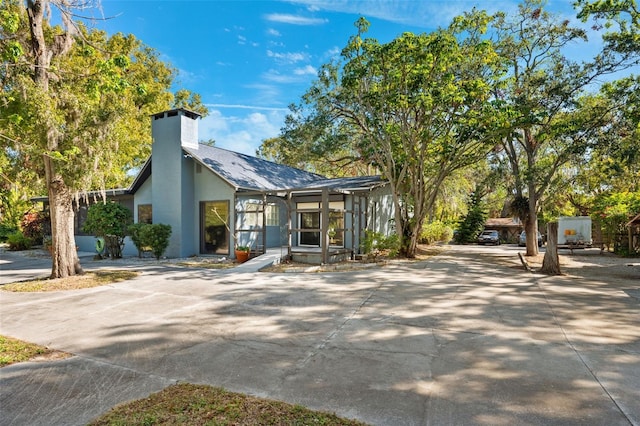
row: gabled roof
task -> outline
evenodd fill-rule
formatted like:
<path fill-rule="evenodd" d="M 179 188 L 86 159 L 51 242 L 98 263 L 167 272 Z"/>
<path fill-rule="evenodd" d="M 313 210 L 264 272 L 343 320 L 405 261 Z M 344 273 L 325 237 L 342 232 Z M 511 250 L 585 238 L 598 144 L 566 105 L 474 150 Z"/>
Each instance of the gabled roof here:
<path fill-rule="evenodd" d="M 348 192 L 367 191 L 380 186 L 384 186 L 387 182 L 379 176 L 365 176 L 328 179 L 323 176 L 248 155 L 202 144 L 196 149 L 182 148 L 184 152 L 196 161 L 209 169 L 237 190 L 258 191 L 318 191 L 325 188 L 331 191 Z M 152 159 L 150 156 L 129 189 L 129 193 L 135 193 L 152 173 Z"/>
<path fill-rule="evenodd" d="M 262 159 L 216 147 L 200 144 L 197 150 L 183 148 L 189 155 L 213 171 L 237 189 L 256 190 L 274 190 L 300 187 L 304 187 L 313 182 L 326 179 L 322 176 Z"/>

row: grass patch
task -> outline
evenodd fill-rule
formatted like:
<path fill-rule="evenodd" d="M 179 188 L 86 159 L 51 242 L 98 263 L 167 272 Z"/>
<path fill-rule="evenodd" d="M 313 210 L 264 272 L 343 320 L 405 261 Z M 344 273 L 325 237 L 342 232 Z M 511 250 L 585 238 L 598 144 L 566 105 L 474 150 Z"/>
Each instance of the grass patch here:
<path fill-rule="evenodd" d="M 330 425 L 338 426 L 343 425 L 357 426 L 365 423 L 340 418 L 334 414 L 313 411 L 300 406 L 226 391 L 220 388 L 185 383 L 171 386 L 146 398 L 120 405 L 89 424 L 94 426 L 105 425 L 149 425 L 153 424 L 172 425 Z"/>
<path fill-rule="evenodd" d="M 54 279 L 46 278 L 7 284 L 0 286 L 0 289 L 13 292 L 46 292 L 51 291 L 74 290 L 95 287 L 123 281 L 131 279 L 141 274 L 136 271 L 116 270 L 118 271 L 103 271 L 89 272 L 82 275 L 78 275 L 64 278 Z"/>
<path fill-rule="evenodd" d="M 0 367 L 3 367 L 12 364 L 29 360 L 39 356 L 45 356 L 54 352 L 56 352 L 45 347 L 21 341 L 10 337 L 0 336 Z"/>
<path fill-rule="evenodd" d="M 227 269 L 232 268 L 237 265 L 231 262 L 209 261 L 184 261 L 176 263 L 177 266 L 189 267 L 193 267 L 207 269 Z"/>

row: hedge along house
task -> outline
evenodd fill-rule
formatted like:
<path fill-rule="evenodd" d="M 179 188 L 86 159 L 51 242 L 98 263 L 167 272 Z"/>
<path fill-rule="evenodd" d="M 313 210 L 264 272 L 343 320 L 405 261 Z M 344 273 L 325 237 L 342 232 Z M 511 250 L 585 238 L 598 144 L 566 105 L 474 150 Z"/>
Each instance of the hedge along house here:
<path fill-rule="evenodd" d="M 360 244 L 367 229 L 387 235 L 393 231 L 393 206 L 389 185 L 378 176 L 328 179 L 322 176 L 250 156 L 198 143 L 198 114 L 184 109 L 176 109 L 156 114 L 151 117 L 153 143 L 151 156 L 128 189 L 107 192 L 109 199 L 123 203 L 133 210 L 134 222 L 163 223 L 172 227 L 170 243 L 165 253 L 166 257 L 185 257 L 193 255 L 220 255 L 234 257 L 234 247 L 248 245 L 253 255 L 262 254 L 267 248 L 286 247 L 289 258 L 309 263 L 330 263 L 349 258 L 360 252 Z M 94 242 L 86 237 L 76 237 L 82 250 L 92 250 Z M 127 238 L 124 254 L 138 253 Z"/>

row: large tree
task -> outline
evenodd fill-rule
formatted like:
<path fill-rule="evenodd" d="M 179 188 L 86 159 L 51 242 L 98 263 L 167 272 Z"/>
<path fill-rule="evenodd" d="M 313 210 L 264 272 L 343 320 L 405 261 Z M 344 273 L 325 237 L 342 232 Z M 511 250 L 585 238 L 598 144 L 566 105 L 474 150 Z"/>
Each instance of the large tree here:
<path fill-rule="evenodd" d="M 483 13 L 475 12 L 465 17 L 457 19 L 451 27 L 426 34 L 405 33 L 385 45 L 364 36 L 370 24 L 362 17 L 356 24 L 358 30 L 343 50 L 339 61 L 322 66 L 318 79 L 303 97 L 303 106 L 297 110 L 307 113 L 297 118 L 300 130 L 313 135 L 320 135 L 320 142 L 334 143 L 344 152 L 357 154 L 358 159 L 379 169 L 391 185 L 395 210 L 395 227 L 401 241 L 401 252 L 408 257 L 414 256 L 421 227 L 426 216 L 433 211 L 442 183 L 454 172 L 485 157 L 491 139 L 488 135 L 494 127 L 488 80 L 495 79 L 500 72 L 499 60 L 490 43 L 479 39 L 490 17 Z"/>
<path fill-rule="evenodd" d="M 503 112 L 508 119 L 509 130 L 503 139 L 504 149 L 514 176 L 517 205 L 526 202 L 526 207 L 520 210 L 524 219 L 527 233 L 527 255 L 535 255 L 539 252 L 536 240 L 538 215 L 541 199 L 554 183 L 558 169 L 571 160 L 584 155 L 600 141 L 597 136 L 610 121 L 616 106 L 601 97 L 590 94 L 596 91 L 598 79 L 610 75 L 638 64 L 638 50 L 629 47 L 605 43 L 605 47 L 592 61 L 580 63 L 572 61 L 566 55 L 566 50 L 587 41 L 586 31 L 570 26 L 569 22 L 544 10 L 545 2 L 541 0 L 526 0 L 519 8 L 518 13 L 513 16 L 503 16 L 494 22 L 493 27 L 498 52 L 507 62 L 509 69 L 506 85 L 495 92 L 504 107 Z"/>
<path fill-rule="evenodd" d="M 128 170 L 136 167 L 148 156 L 151 141 L 148 129 L 148 115 L 171 106 L 173 95 L 168 91 L 176 71 L 158 59 L 158 54 L 131 35 L 116 34 L 110 37 L 101 31 L 90 29 L 80 22 L 74 21 L 81 9 L 96 5 L 84 0 L 4 0 L 0 5 L 1 33 L 0 46 L 4 66 L 0 74 L 3 86 L 1 114 L 4 148 L 16 161 L 31 165 L 41 172 L 49 198 L 52 226 L 53 250 L 52 277 L 64 277 L 82 272 L 74 243 L 74 204 L 83 191 L 105 188 L 123 181 Z M 49 22 L 52 16 L 59 17 L 61 25 L 52 26 Z"/>

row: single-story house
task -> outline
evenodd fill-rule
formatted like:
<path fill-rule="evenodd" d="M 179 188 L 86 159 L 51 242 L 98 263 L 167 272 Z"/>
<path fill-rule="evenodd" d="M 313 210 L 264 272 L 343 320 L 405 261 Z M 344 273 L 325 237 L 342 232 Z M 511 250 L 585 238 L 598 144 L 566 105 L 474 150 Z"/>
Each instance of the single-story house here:
<path fill-rule="evenodd" d="M 388 235 L 392 230 L 394 213 L 389 183 L 378 176 L 369 176 L 332 179 L 248 155 L 198 143 L 198 114 L 184 109 L 174 109 L 151 116 L 152 138 L 152 154 L 129 188 L 106 191 L 107 198 L 123 204 L 133 211 L 134 222 L 162 223 L 171 225 L 172 233 L 166 257 L 187 257 L 193 255 L 217 255 L 234 257 L 234 246 L 250 246 L 253 255 L 262 253 L 266 248 L 285 247 L 290 258 L 311 263 L 332 263 L 358 254 L 365 230 L 370 230 Z M 94 251 L 95 238 L 81 233 L 87 206 L 79 206 L 76 221 L 76 241 L 81 250 Z M 133 244 L 127 238 L 124 255 L 138 254 Z"/>
<path fill-rule="evenodd" d="M 522 223 L 519 218 L 490 218 L 486 220 L 484 228 L 487 230 L 495 230 L 499 232 L 501 241 L 511 242 L 512 243 L 517 242 L 520 234 L 524 228 Z"/>

